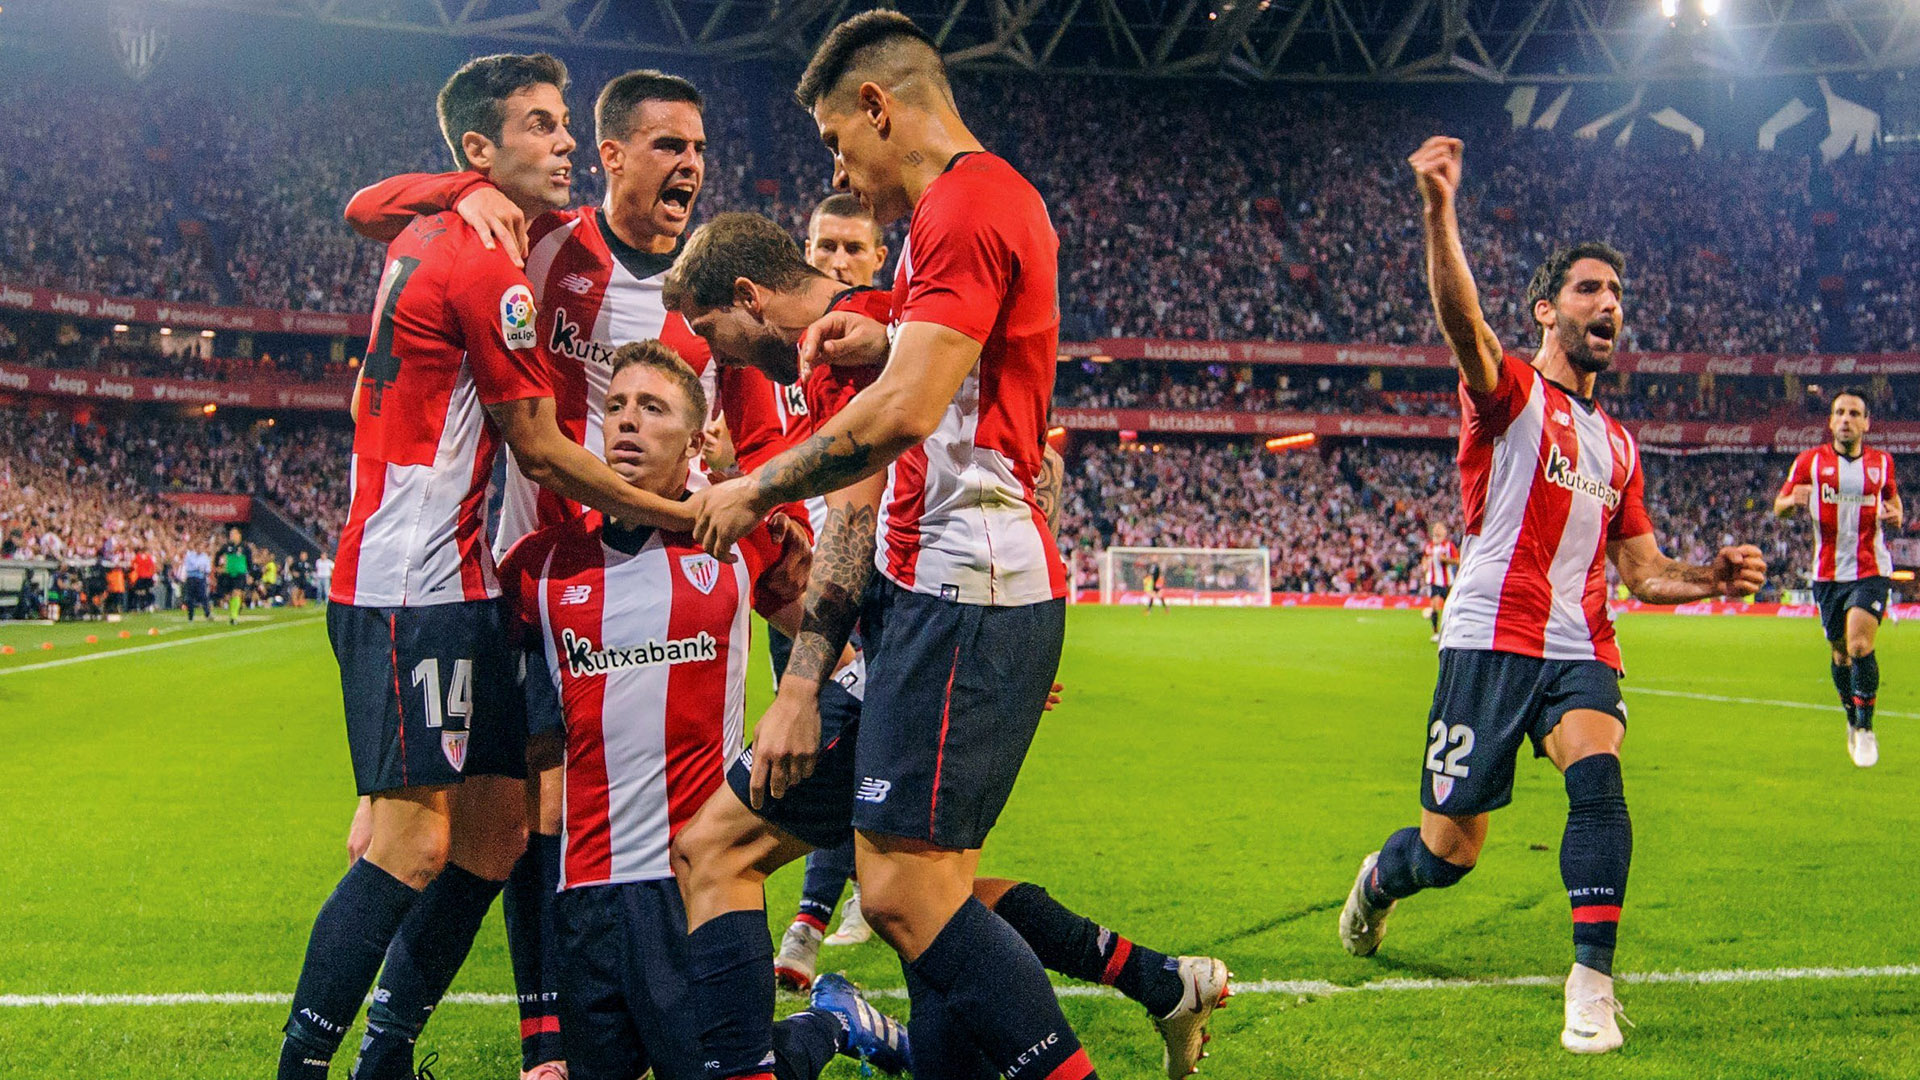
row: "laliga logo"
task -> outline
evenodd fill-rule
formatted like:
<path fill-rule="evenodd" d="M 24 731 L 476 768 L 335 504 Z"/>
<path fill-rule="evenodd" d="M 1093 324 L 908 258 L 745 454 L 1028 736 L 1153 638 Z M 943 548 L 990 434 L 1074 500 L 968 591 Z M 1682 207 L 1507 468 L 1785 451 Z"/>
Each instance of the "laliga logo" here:
<path fill-rule="evenodd" d="M 504 295 L 502 301 L 502 312 L 503 324 L 509 328 L 521 328 L 531 324 L 533 309 L 531 296 L 523 287 L 515 286 Z"/>

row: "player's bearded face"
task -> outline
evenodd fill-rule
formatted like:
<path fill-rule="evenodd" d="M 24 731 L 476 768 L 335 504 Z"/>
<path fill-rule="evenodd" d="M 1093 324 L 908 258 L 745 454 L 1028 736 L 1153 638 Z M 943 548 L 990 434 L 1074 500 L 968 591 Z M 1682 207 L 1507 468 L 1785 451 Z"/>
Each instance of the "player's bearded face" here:
<path fill-rule="evenodd" d="M 1849 394 L 1842 394 L 1836 398 L 1830 414 L 1830 431 L 1837 443 L 1851 446 L 1863 437 L 1869 427 L 1864 402 Z"/>
<path fill-rule="evenodd" d="M 693 330 L 706 341 L 715 356 L 724 364 L 755 368 L 777 383 L 791 383 L 798 379 L 798 338 L 804 327 L 788 332 L 749 310 L 745 303 L 736 303 L 726 308 L 703 312 L 689 321 Z"/>
<path fill-rule="evenodd" d="M 1618 336 L 1623 324 L 1619 279 L 1610 266 L 1600 260 L 1583 259 L 1570 268 L 1567 281 L 1554 305 L 1555 322 L 1553 331 L 1571 363 L 1582 372 L 1597 373 L 1607 370 L 1614 356 Z"/>
<path fill-rule="evenodd" d="M 687 229 L 695 201 L 703 186 L 706 143 L 703 116 L 698 108 L 687 102 L 646 101 L 639 104 L 632 135 L 624 142 L 608 139 L 601 144 L 602 159 L 608 171 L 611 200 L 624 208 L 640 210 L 639 217 L 648 222 L 657 236 L 678 237 Z"/>
<path fill-rule="evenodd" d="M 605 406 L 605 458 L 615 472 L 632 485 L 663 495 L 677 495 L 685 482 L 687 464 L 698 455 L 701 444 L 700 427 L 688 415 L 688 400 L 675 382 L 656 370 L 637 365 L 623 369 L 609 384 Z"/>
<path fill-rule="evenodd" d="M 525 210 L 536 208 L 565 208 L 571 200 L 571 154 L 577 145 L 566 127 L 570 117 L 560 90 L 551 84 L 541 84 L 514 92 L 505 101 L 501 138 L 486 169 L 490 180 Z"/>

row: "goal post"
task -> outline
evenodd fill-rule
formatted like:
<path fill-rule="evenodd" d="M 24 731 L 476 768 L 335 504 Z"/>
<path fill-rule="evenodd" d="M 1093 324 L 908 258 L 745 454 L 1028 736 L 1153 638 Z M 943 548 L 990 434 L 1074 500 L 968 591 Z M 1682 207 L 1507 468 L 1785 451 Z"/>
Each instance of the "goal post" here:
<path fill-rule="evenodd" d="M 1170 604 L 1213 606 L 1267 606 L 1271 604 L 1270 552 L 1263 548 L 1231 549 L 1148 547 L 1110 547 L 1100 554 L 1100 599 L 1103 604 L 1144 604 L 1148 597 L 1146 582 L 1149 569 L 1157 564 L 1163 572 L 1163 595 Z"/>

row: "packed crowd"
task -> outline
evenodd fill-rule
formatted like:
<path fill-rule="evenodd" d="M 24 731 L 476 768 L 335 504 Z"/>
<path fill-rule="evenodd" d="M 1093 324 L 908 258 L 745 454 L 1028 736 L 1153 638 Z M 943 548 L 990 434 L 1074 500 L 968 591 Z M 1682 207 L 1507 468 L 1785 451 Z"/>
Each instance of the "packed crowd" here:
<path fill-rule="evenodd" d="M 0 409 L 0 558 L 123 562 L 143 550 L 164 564 L 176 564 L 191 543 L 201 541 L 213 523 L 183 510 L 162 496 L 177 492 L 215 492 L 254 495 L 268 501 L 329 551 L 345 518 L 349 484 L 343 464 L 350 454 L 350 435 L 341 428 L 316 425 L 301 427 L 163 418 L 90 422 L 50 413 Z"/>
<path fill-rule="evenodd" d="M 1418 256 L 1420 223 L 1403 156 L 1439 124 L 1470 139 L 1472 170 L 1462 209 L 1491 316 L 1503 333 L 1530 336 L 1522 285 L 1550 243 L 1572 236 L 1608 236 L 1629 255 L 1629 349 L 1804 353 L 1819 348 L 1807 159 L 1750 152 L 1671 153 L 1578 141 L 1565 133 L 1511 132 L 1504 113 L 1437 118 L 1432 101 L 1302 92 L 1223 96 L 1213 87 L 970 78 L 959 89 L 985 140 L 1015 160 L 1047 197 L 1061 238 L 1064 337 L 1129 336 L 1411 343 L 1435 340 Z M 19 195 L 0 208 L 0 262 L 11 276 L 107 292 L 338 312 L 370 309 L 381 251 L 347 232 L 339 209 L 355 187 L 396 171 L 447 168 L 425 83 L 347 90 L 298 85 L 222 96 L 218 108 L 203 107 L 210 90 L 151 83 L 134 92 L 26 82 L 0 99 L 0 172 Z M 765 211 L 797 231 L 828 180 L 828 161 L 806 116 L 791 106 L 783 83 L 708 77 L 710 161 L 700 216 L 734 208 Z M 1872 348 L 1912 348 L 1920 277 L 1911 260 L 1920 163 L 1891 156 L 1835 177 L 1859 242 L 1850 256 L 1861 334 Z M 576 70 L 577 200 L 596 201 L 602 192 L 584 104 L 607 71 Z M 1537 168 L 1548 152 L 1560 167 Z"/>
<path fill-rule="evenodd" d="M 1405 594 L 1421 592 L 1421 551 L 1431 522 L 1460 526 L 1458 479 L 1450 447 L 1354 444 L 1322 455 L 1311 451 L 1277 455 L 1246 445 L 1186 441 L 1152 446 L 1089 442 L 1068 463 L 1061 542 L 1078 586 L 1091 589 L 1099 584 L 1099 552 L 1108 546 L 1267 548 L 1274 590 L 1292 592 Z M 1666 553 L 1700 562 L 1730 543 L 1754 543 L 1770 563 L 1769 592 L 1802 586 L 1811 542 L 1805 521 L 1777 519 L 1770 506 L 1791 461 L 1781 455 L 1722 455 L 1672 458 L 1646 454 L 1647 502 Z"/>

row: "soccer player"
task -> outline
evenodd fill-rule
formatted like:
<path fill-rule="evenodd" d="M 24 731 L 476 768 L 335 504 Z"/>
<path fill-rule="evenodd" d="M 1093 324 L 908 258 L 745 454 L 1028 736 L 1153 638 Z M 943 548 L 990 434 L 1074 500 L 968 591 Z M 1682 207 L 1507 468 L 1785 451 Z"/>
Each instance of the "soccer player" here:
<path fill-rule="evenodd" d="M 1160 563 L 1154 562 L 1148 567 L 1145 578 L 1145 585 L 1147 592 L 1146 614 L 1150 615 L 1156 598 L 1165 612 L 1169 610 L 1164 594 L 1164 570 Z"/>
<path fill-rule="evenodd" d="M 1077 1080 L 1096 1075 L 1029 944 L 973 892 L 979 850 L 1005 804 L 1052 690 L 1064 628 L 1066 574 L 1034 490 L 1058 344 L 1057 240 L 1038 192 L 1005 161 L 985 151 L 959 116 L 938 50 L 905 15 L 876 9 L 842 22 L 824 39 L 797 88 L 835 162 L 835 186 L 850 189 L 882 224 L 912 216 L 893 290 L 891 358 L 877 378 L 803 444 L 743 477 L 701 492 L 696 535 L 710 551 L 722 551 L 783 502 L 837 491 L 888 469 L 874 561 L 880 573 L 864 604 L 839 589 L 815 591 L 781 691 L 805 706 L 822 648 L 837 650 L 858 613 L 868 649 L 867 683 L 852 763 L 856 856 L 865 916 L 903 958 L 915 1019 L 916 1054 L 931 1063 L 978 1062 L 1000 1073 Z M 753 987 L 771 980 L 772 950 L 757 903 L 739 893 L 690 916 L 714 1079 L 762 1075 L 766 1013 Z M 777 700 L 756 735 L 752 803 L 780 797 L 812 768 L 822 733 L 805 709 L 782 711 Z M 809 347 L 864 342 L 879 355 L 889 334 L 870 318 L 835 312 L 819 325 Z"/>
<path fill-rule="evenodd" d="M 835 309 L 887 318 L 891 300 L 872 289 L 846 289 L 803 261 L 800 252 L 777 224 L 756 214 L 724 213 L 697 231 L 669 273 L 666 297 L 726 362 L 764 362 L 772 378 L 785 378 L 808 326 Z M 749 903 L 768 874 L 810 847 L 824 852 L 850 841 L 849 812 L 854 794 L 852 754 L 862 707 L 855 694 L 807 667 L 825 654 L 816 628 L 791 679 L 782 678 L 780 708 L 814 711 L 823 755 L 813 776 L 785 788 L 782 796 L 752 809 L 752 760 L 744 759 L 729 772 L 730 787 L 698 814 L 681 846 L 702 892 L 718 887 Z M 1211 1008 L 1226 996 L 1224 965 L 1210 958 L 1167 958 L 1062 907 L 1039 885 L 1003 879 L 977 879 L 973 896 L 1008 921 L 1050 968 L 1079 979 L 1112 985 L 1147 1008 L 1168 1047 L 1167 1064 L 1171 1076 L 1184 1076 L 1199 1059 Z M 827 497 L 810 596 L 818 609 L 830 594 L 858 596 L 873 574 L 874 526 L 883 479 L 877 475 Z M 808 414 L 816 425 L 827 422 L 879 374 L 877 367 L 816 365 L 805 380 Z M 1049 449 L 1033 492 L 1051 531 L 1057 528 L 1060 457 Z M 774 963 L 777 977 L 793 936 L 791 928 Z M 1185 993 L 1189 977 L 1201 984 L 1190 1003 Z M 816 887 L 814 865 L 809 862 L 807 890 Z M 835 898 L 844 878 L 832 882 Z M 787 369 L 775 365 L 784 352 Z"/>
<path fill-rule="evenodd" d="M 1892 562 L 1881 527 L 1900 528 L 1904 519 L 1892 455 L 1863 445 L 1871 422 L 1865 393 L 1848 388 L 1833 396 L 1829 417 L 1830 443 L 1799 453 L 1773 506 L 1779 516 L 1790 517 L 1803 508 L 1809 510 L 1814 526 L 1813 589 L 1831 654 L 1830 673 L 1848 719 L 1848 753 L 1855 765 L 1864 768 L 1877 764 L 1878 748 L 1872 722 L 1880 677 L 1874 642 L 1890 596 Z"/>
<path fill-rule="evenodd" d="M 364 189 L 348 204 L 347 217 L 356 229 L 375 239 L 390 239 L 417 214 L 455 210 L 493 243 L 517 257 L 523 252 L 537 310 L 534 336 L 554 390 L 559 423 L 570 438 L 597 456 L 603 448 L 603 408 L 613 351 L 624 342 L 660 338 L 700 373 L 705 398 L 766 405 L 749 418 L 745 404 L 728 409 L 739 451 L 752 454 L 763 437 L 764 416 L 775 413 L 774 389 L 754 371 L 737 374 L 715 370 L 704 343 L 660 303 L 661 281 L 703 186 L 706 142 L 702 96 L 688 80 L 648 68 L 617 75 L 602 88 L 595 102 L 596 141 L 608 188 L 604 205 L 529 214 L 488 179 L 471 171 L 396 176 Z M 530 715 L 530 833 L 527 854 L 513 870 L 503 903 L 520 1004 L 523 1070 L 534 1080 L 562 1059 L 550 911 L 560 873 L 561 747 L 556 715 Z M 501 517 L 493 547 L 496 557 L 538 526 L 566 521 L 580 513 L 581 505 L 533 483 L 509 453 Z"/>
<path fill-rule="evenodd" d="M 357 786 L 369 803 L 369 844 L 322 907 L 314 926 L 286 1029 L 279 1070 L 281 1080 L 321 1077 L 384 961 L 382 992 L 373 1008 L 356 1075 L 371 1080 L 412 1075 L 411 1042 L 461 963 L 478 924 L 525 848 L 525 749 L 513 658 L 504 641 L 494 561 L 483 539 L 485 488 L 501 441 L 509 445 L 525 474 L 560 494 L 629 520 L 684 529 L 690 520 L 683 505 L 631 486 L 560 429 L 550 383 L 535 356 L 535 301 L 524 273 L 453 213 L 416 218 L 391 242 L 368 350 L 356 387 L 352 496 L 330 589 L 329 632 L 339 663 Z M 568 201 L 571 165 L 563 63 L 541 54 L 490 56 L 467 62 L 444 85 L 436 102 L 442 130 L 459 166 L 484 175 L 532 216 Z"/>
<path fill-rule="evenodd" d="M 528 645 L 530 691 L 555 694 L 567 734 L 563 871 L 554 911 L 563 963 L 560 999 L 571 1080 L 630 1080 L 652 1069 L 657 1080 L 702 1080 L 704 1062 L 688 996 L 686 914 L 669 866 L 669 839 L 720 784 L 726 764 L 741 750 L 749 607 L 794 630 L 798 625 L 797 595 L 808 559 L 805 534 L 784 518 L 741 539 L 727 564 L 702 551 L 686 533 L 655 530 L 592 513 L 538 531 L 518 543 L 500 565 L 503 590 Z M 607 460 L 627 481 L 671 500 L 685 496 L 690 468 L 701 454 L 707 406 L 697 375 L 663 344 L 646 340 L 615 351 L 605 408 Z M 822 1004 L 776 1024 L 776 1077 L 811 1080 L 838 1051 L 869 1057 L 895 1073 L 907 1063 L 904 1033 L 852 996 L 822 994 Z"/>
<path fill-rule="evenodd" d="M 1428 542 L 1423 546 L 1422 573 L 1429 597 L 1427 615 L 1432 628 L 1431 641 L 1438 642 L 1447 598 L 1460 560 L 1460 550 L 1451 540 L 1448 526 L 1443 522 L 1435 521 L 1430 525 Z"/>
<path fill-rule="evenodd" d="M 243 605 L 252 567 L 240 530 L 237 526 L 229 528 L 226 541 L 217 551 L 213 561 L 218 570 L 218 591 L 228 611 L 230 624 L 235 624 Z"/>
<path fill-rule="evenodd" d="M 1517 752 L 1526 740 L 1562 772 L 1570 806 L 1559 860 L 1573 919 L 1574 963 L 1565 986 L 1563 1047 L 1577 1053 L 1603 1053 L 1621 1046 L 1611 965 L 1633 843 L 1619 759 L 1627 715 L 1619 690 L 1621 663 L 1606 597 L 1605 561 L 1610 560 L 1634 596 L 1656 605 L 1752 594 L 1764 581 L 1765 564 L 1754 546 L 1724 547 L 1710 565 L 1686 565 L 1660 553 L 1643 501 L 1644 479 L 1633 437 L 1592 400 L 1597 376 L 1609 367 L 1622 321 L 1622 256 L 1605 244 L 1585 243 L 1553 252 L 1533 277 L 1526 296 L 1542 337 L 1532 361 L 1504 353 L 1482 311 L 1464 252 L 1455 210 L 1463 143 L 1436 135 L 1410 157 L 1423 198 L 1429 283 L 1435 310 L 1460 372 L 1462 415 L 1459 456 L 1467 541 L 1442 634 L 1439 674 L 1427 730 L 1420 825 L 1399 830 L 1363 861 L 1338 923 L 1341 942 L 1355 956 L 1375 953 L 1394 905 L 1424 889 L 1452 886 L 1472 870 L 1486 839 L 1489 813 L 1510 802 Z"/>
<path fill-rule="evenodd" d="M 856 882 L 838 928 L 828 936 L 826 928 L 855 868 L 851 837 L 839 845 L 810 852 L 806 857 L 803 887 L 796 915 L 783 936 L 775 960 L 776 980 L 790 989 L 803 990 L 810 985 L 821 945 L 845 946 L 863 943 L 873 934 L 861 911 L 859 888 Z M 836 193 L 821 201 L 810 216 L 803 257 L 810 266 L 843 285 L 853 288 L 870 288 L 889 255 L 881 228 L 857 198 L 847 193 Z M 770 645 L 775 651 L 775 679 L 783 674 L 791 643 L 784 635 L 770 634 Z M 810 511 L 819 506 L 815 529 L 824 528 L 824 501 L 808 500 Z"/>

